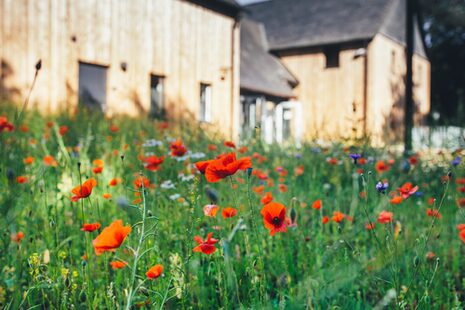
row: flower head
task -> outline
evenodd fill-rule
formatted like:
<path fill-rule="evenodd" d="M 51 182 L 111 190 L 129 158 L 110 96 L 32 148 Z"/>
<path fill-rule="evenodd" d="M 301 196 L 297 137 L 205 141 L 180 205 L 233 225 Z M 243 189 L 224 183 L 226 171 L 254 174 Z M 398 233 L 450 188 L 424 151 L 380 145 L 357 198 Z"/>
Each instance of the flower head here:
<path fill-rule="evenodd" d="M 287 232 L 286 217 L 286 206 L 276 202 L 272 202 L 267 204 L 262 208 L 261 213 L 263 217 L 264 225 L 270 232 L 271 237 L 278 232 Z"/>
<path fill-rule="evenodd" d="M 81 185 L 77 186 L 71 191 L 74 195 L 71 199 L 74 203 L 80 199 L 85 198 L 90 196 L 92 192 L 92 189 L 97 185 L 97 181 L 93 178 L 91 178 L 87 180 Z"/>
<path fill-rule="evenodd" d="M 100 255 L 104 252 L 115 252 L 116 249 L 120 247 L 123 242 L 131 231 L 131 226 L 123 226 L 122 220 L 116 220 L 103 230 L 92 242 L 96 255 Z"/>
<path fill-rule="evenodd" d="M 183 145 L 182 140 L 178 139 L 170 144 L 171 155 L 176 157 L 180 157 L 184 155 L 187 151 L 187 148 Z"/>
<path fill-rule="evenodd" d="M 81 227 L 81 231 L 92 232 L 100 228 L 101 226 L 101 224 L 97 222 L 95 223 L 84 223 L 82 229 Z"/>
<path fill-rule="evenodd" d="M 387 182 L 383 182 L 379 181 L 375 186 L 376 190 L 380 193 L 385 193 L 389 186 L 389 183 Z"/>
<path fill-rule="evenodd" d="M 420 188 L 417 186 L 413 187 L 412 183 L 408 182 L 398 188 L 398 190 L 403 199 L 406 199 L 415 193 Z"/>
<path fill-rule="evenodd" d="M 163 266 L 159 264 L 157 264 L 149 269 L 146 273 L 147 278 L 152 279 L 150 280 L 158 278 L 162 273 L 163 271 Z"/>
<path fill-rule="evenodd" d="M 389 223 L 393 221 L 393 213 L 391 212 L 386 211 L 382 211 L 379 215 L 377 221 L 381 224 L 385 224 Z"/>
<path fill-rule="evenodd" d="M 205 254 L 209 255 L 216 251 L 216 249 L 215 244 L 219 241 L 216 239 L 212 238 L 213 233 L 211 231 L 207 236 L 207 238 L 204 242 L 200 236 L 195 236 L 194 239 L 198 244 L 193 250 L 193 252 L 201 252 Z"/>
<path fill-rule="evenodd" d="M 158 171 L 160 167 L 160 166 L 163 162 L 165 157 L 164 156 L 158 157 L 154 155 L 152 156 L 146 157 L 144 160 L 146 169 L 152 171 Z"/>
<path fill-rule="evenodd" d="M 224 155 L 219 158 L 214 160 L 209 163 L 205 170 L 205 176 L 208 182 L 218 182 L 222 179 L 235 174 L 239 170 L 245 170 L 253 165 L 252 164 L 250 158 L 246 157 L 240 159 L 236 159 L 236 153 L 230 153 L 225 155 Z"/>
<path fill-rule="evenodd" d="M 222 214 L 223 218 L 228 218 L 235 217 L 237 215 L 237 211 L 236 209 L 231 207 L 227 207 L 222 210 Z"/>

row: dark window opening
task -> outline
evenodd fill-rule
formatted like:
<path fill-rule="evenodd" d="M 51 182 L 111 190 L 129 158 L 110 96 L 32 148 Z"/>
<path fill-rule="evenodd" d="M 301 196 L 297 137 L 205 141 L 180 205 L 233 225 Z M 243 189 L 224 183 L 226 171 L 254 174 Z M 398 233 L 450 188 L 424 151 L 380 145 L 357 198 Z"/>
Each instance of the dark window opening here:
<path fill-rule="evenodd" d="M 107 67 L 103 66 L 79 62 L 79 83 L 78 90 L 79 102 L 85 106 L 91 109 L 95 109 L 103 111 L 105 105 L 106 99 Z"/>
<path fill-rule="evenodd" d="M 339 67 L 339 49 L 334 47 L 333 47 L 325 50 L 324 52 L 326 60 L 326 68 L 335 68 Z"/>
<path fill-rule="evenodd" d="M 150 116 L 157 118 L 163 118 L 166 112 L 164 102 L 164 79 L 162 76 L 150 75 L 150 103 L 151 101 L 150 110 Z"/>

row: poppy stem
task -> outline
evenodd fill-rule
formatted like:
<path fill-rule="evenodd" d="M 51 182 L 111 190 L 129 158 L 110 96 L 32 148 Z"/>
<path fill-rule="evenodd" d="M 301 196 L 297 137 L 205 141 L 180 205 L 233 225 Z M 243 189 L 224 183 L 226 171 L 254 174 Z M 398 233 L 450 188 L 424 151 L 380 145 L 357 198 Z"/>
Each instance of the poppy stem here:
<path fill-rule="evenodd" d="M 130 310 L 131 308 L 132 300 L 133 296 L 137 291 L 139 287 L 134 290 L 134 284 L 136 276 L 137 270 L 137 266 L 138 262 L 141 257 L 140 253 L 144 239 L 145 232 L 146 212 L 146 200 L 144 182 L 141 182 L 141 188 L 142 202 L 143 208 L 142 215 L 141 230 L 137 248 L 134 254 L 134 262 L 132 268 L 132 275 L 130 285 L 130 289 L 128 294 L 127 301 L 125 309 Z"/>
<path fill-rule="evenodd" d="M 88 307 L 92 306 L 91 305 L 90 297 L 92 292 L 90 276 L 90 272 L 89 272 L 91 268 L 89 256 L 90 256 L 90 252 L 88 246 L 89 245 L 88 238 L 87 234 L 85 234 L 85 254 L 87 258 L 86 261 L 86 271 L 87 291 L 87 295 L 88 295 L 86 299 L 88 302 Z M 82 176 L 80 168 L 82 163 L 78 162 L 78 172 L 79 176 L 80 192 L 80 196 L 82 196 Z M 84 227 L 85 221 L 86 223 L 85 219 L 84 204 L 83 199 L 80 199 L 82 215 L 82 227 Z"/>

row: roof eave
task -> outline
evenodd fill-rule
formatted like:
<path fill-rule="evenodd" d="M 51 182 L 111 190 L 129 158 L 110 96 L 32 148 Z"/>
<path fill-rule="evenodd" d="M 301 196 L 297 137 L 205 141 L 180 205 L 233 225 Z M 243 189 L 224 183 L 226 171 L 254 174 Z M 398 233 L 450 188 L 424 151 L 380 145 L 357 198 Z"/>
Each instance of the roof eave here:
<path fill-rule="evenodd" d="M 240 5 L 236 4 L 232 4 L 223 0 L 218 0 L 214 1 L 210 0 L 185 0 L 196 4 L 207 8 L 211 10 L 230 17 L 236 18 L 241 13 L 243 9 Z"/>

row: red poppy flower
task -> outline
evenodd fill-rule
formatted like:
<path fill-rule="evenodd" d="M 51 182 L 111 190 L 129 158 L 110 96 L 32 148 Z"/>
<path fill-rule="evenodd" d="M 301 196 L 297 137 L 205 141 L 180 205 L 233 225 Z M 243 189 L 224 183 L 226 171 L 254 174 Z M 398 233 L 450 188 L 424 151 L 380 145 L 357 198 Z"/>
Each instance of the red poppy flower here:
<path fill-rule="evenodd" d="M 182 140 L 178 139 L 170 144 L 171 155 L 174 156 L 180 157 L 184 155 L 187 151 L 187 148 L 182 144 Z"/>
<path fill-rule="evenodd" d="M 147 278 L 152 279 L 150 280 L 158 278 L 162 273 L 163 271 L 163 266 L 159 264 L 157 264 L 149 269 L 146 273 Z"/>
<path fill-rule="evenodd" d="M 284 184 L 279 184 L 278 187 L 280 192 L 283 193 L 287 192 L 288 189 L 286 185 Z"/>
<path fill-rule="evenodd" d="M 79 199 L 88 197 L 92 194 L 92 189 L 97 185 L 97 181 L 95 179 L 91 178 L 83 182 L 82 186 L 76 186 L 71 192 L 76 196 L 74 196 L 70 199 L 74 202 L 78 201 Z"/>
<path fill-rule="evenodd" d="M 436 199 L 434 197 L 430 197 L 428 200 L 428 204 L 431 205 L 433 205 L 435 203 Z"/>
<path fill-rule="evenodd" d="M 94 167 L 92 170 L 94 174 L 98 174 L 102 173 L 103 169 L 103 167 Z"/>
<path fill-rule="evenodd" d="M 103 230 L 92 242 L 96 255 L 98 256 L 105 252 L 115 252 L 117 248 L 119 248 L 127 236 L 131 231 L 131 226 L 123 226 L 122 220 L 116 220 Z"/>
<path fill-rule="evenodd" d="M 225 141 L 224 144 L 224 146 L 232 148 L 236 148 L 236 145 L 231 141 Z"/>
<path fill-rule="evenodd" d="M 120 269 L 121 269 L 127 266 L 128 264 L 127 262 L 123 261 L 114 261 L 110 262 L 110 264 L 113 270 Z"/>
<path fill-rule="evenodd" d="M 312 208 L 316 210 L 317 210 L 321 209 L 322 205 L 322 201 L 319 199 L 315 200 L 312 204 Z"/>
<path fill-rule="evenodd" d="M 101 224 L 97 222 L 95 223 L 84 223 L 82 229 L 81 227 L 81 231 L 92 232 L 100 228 L 101 226 Z"/>
<path fill-rule="evenodd" d="M 294 169 L 294 175 L 296 176 L 300 176 L 304 174 L 304 166 L 302 165 L 299 166 Z"/>
<path fill-rule="evenodd" d="M 22 184 L 26 183 L 28 181 L 27 177 L 23 176 L 18 176 L 16 179 L 17 183 Z"/>
<path fill-rule="evenodd" d="M 373 223 L 367 223 L 365 226 L 366 230 L 373 230 L 375 227 L 375 223 L 371 222 Z"/>
<path fill-rule="evenodd" d="M 379 161 L 375 164 L 375 168 L 378 173 L 382 173 L 388 171 L 390 168 L 389 164 L 388 166 L 384 161 Z"/>
<path fill-rule="evenodd" d="M 259 185 L 261 186 L 253 186 L 252 189 L 256 194 L 261 195 L 262 195 L 265 188 L 265 186 L 263 185 Z"/>
<path fill-rule="evenodd" d="M 341 212 L 337 211 L 335 211 L 333 212 L 332 221 L 338 223 L 339 223 L 345 218 L 345 214 Z"/>
<path fill-rule="evenodd" d="M 332 165 L 337 165 L 339 162 L 337 158 L 329 158 L 328 157 L 327 162 Z"/>
<path fill-rule="evenodd" d="M 154 155 L 152 156 L 146 157 L 144 160 L 146 169 L 152 171 L 158 171 L 160 167 L 160 166 L 163 162 L 165 157 L 164 156 L 158 157 Z"/>
<path fill-rule="evenodd" d="M 465 198 L 458 198 L 457 201 L 458 207 L 464 207 L 465 205 Z"/>
<path fill-rule="evenodd" d="M 439 219 L 441 219 L 442 215 L 440 214 L 438 210 L 434 209 L 432 209 L 428 208 L 427 211 L 427 216 L 431 217 L 435 217 Z"/>
<path fill-rule="evenodd" d="M 4 131 L 12 132 L 14 129 L 15 128 L 13 124 L 9 122 L 7 118 L 2 116 L 0 116 L 0 133 Z"/>
<path fill-rule="evenodd" d="M 215 244 L 219 241 L 216 239 L 212 238 L 213 233 L 211 231 L 207 236 L 207 238 L 204 242 L 200 236 L 195 236 L 194 239 L 198 244 L 193 250 L 193 252 L 201 252 L 208 255 L 211 254 L 216 251 Z"/>
<path fill-rule="evenodd" d="M 459 224 L 456 226 L 459 231 L 464 230 L 465 230 L 465 224 Z"/>
<path fill-rule="evenodd" d="M 236 153 L 230 153 L 212 161 L 207 167 L 205 171 L 205 176 L 208 182 L 218 182 L 222 179 L 235 174 L 239 170 L 245 170 L 251 167 L 252 165 L 250 158 L 246 157 L 236 160 Z"/>
<path fill-rule="evenodd" d="M 240 154 L 243 154 L 247 152 L 248 148 L 245 146 L 243 146 L 239 148 L 238 151 Z"/>
<path fill-rule="evenodd" d="M 270 232 L 271 237 L 278 232 L 287 232 L 286 219 L 286 206 L 276 202 L 272 202 L 267 204 L 262 208 L 261 213 L 263 217 L 264 225 Z"/>
<path fill-rule="evenodd" d="M 16 234 L 12 234 L 10 237 L 13 242 L 20 243 L 21 241 L 24 237 L 24 233 L 21 231 L 17 232 Z"/>
<path fill-rule="evenodd" d="M 116 133 L 119 131 L 119 127 L 113 124 L 112 124 L 109 129 L 111 131 L 109 132 Z"/>
<path fill-rule="evenodd" d="M 456 184 L 463 185 L 465 185 L 465 178 L 457 178 L 456 180 Z"/>
<path fill-rule="evenodd" d="M 115 186 L 122 181 L 120 180 L 122 179 L 116 178 L 114 178 L 110 180 L 108 184 L 110 186 Z"/>
<path fill-rule="evenodd" d="M 203 209 L 204 213 L 205 216 L 210 217 L 215 217 L 219 209 L 220 208 L 216 205 L 211 204 L 209 205 L 205 205 Z"/>
<path fill-rule="evenodd" d="M 237 211 L 236 209 L 231 207 L 228 207 L 222 210 L 222 214 L 223 218 L 229 218 L 233 217 L 237 215 Z"/>
<path fill-rule="evenodd" d="M 403 200 L 404 199 L 400 196 L 397 196 L 393 197 L 390 201 L 391 204 L 400 204 Z"/>
<path fill-rule="evenodd" d="M 465 243 L 465 229 L 463 229 L 459 231 L 459 237 L 462 241 L 463 242 Z"/>
<path fill-rule="evenodd" d="M 412 165 L 413 165 L 417 164 L 418 160 L 419 159 L 415 156 L 411 156 L 409 159 L 409 163 Z"/>
<path fill-rule="evenodd" d="M 408 197 L 412 195 L 417 191 L 419 187 L 417 186 L 413 187 L 412 183 L 408 182 L 398 188 L 398 190 L 403 199 L 407 199 Z"/>
<path fill-rule="evenodd" d="M 51 166 L 56 167 L 58 165 L 54 157 L 50 155 L 48 155 L 43 158 L 43 163 L 47 166 Z"/>
<path fill-rule="evenodd" d="M 377 221 L 381 224 L 385 224 L 389 223 L 393 221 L 393 213 L 391 212 L 386 211 L 382 211 L 379 215 Z"/>
<path fill-rule="evenodd" d="M 209 144 L 208 146 L 208 150 L 213 151 L 217 150 L 217 146 L 215 145 Z"/>
<path fill-rule="evenodd" d="M 206 161 L 200 161 L 195 163 L 195 167 L 197 168 L 200 173 L 205 174 L 205 172 L 209 164 L 213 162 L 215 160 L 208 160 Z"/>
<path fill-rule="evenodd" d="M 150 180 L 143 176 L 140 176 L 136 178 L 133 183 L 136 189 L 143 188 L 141 187 L 148 188 L 150 185 Z"/>
<path fill-rule="evenodd" d="M 329 217 L 328 216 L 324 216 L 322 219 L 322 223 L 325 224 L 329 222 Z"/>
<path fill-rule="evenodd" d="M 265 205 L 269 203 L 273 200 L 273 196 L 272 196 L 271 192 L 267 192 L 261 199 L 261 201 L 260 199 L 261 204 Z"/>
<path fill-rule="evenodd" d="M 34 157 L 30 156 L 29 156 L 25 158 L 24 157 L 23 162 L 24 164 L 29 165 L 33 163 L 34 161 Z"/>
<path fill-rule="evenodd" d="M 63 136 L 69 131 L 69 128 L 65 125 L 63 125 L 59 127 L 59 133 L 62 137 Z"/>

